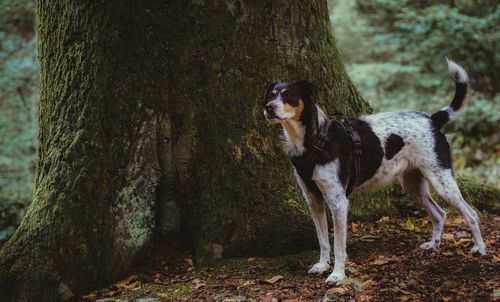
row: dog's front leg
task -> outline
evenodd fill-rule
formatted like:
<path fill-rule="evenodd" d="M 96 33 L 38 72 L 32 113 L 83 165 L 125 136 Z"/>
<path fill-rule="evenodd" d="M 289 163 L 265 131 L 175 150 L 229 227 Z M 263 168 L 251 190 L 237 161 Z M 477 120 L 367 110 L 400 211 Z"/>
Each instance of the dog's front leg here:
<path fill-rule="evenodd" d="M 325 209 L 325 205 L 323 201 L 318 202 L 313 200 L 312 202 L 308 200 L 309 207 L 313 221 L 315 226 L 320 247 L 320 258 L 319 262 L 315 264 L 309 269 L 308 274 L 321 274 L 330 269 L 330 245 L 328 235 L 328 227 Z"/>
<path fill-rule="evenodd" d="M 334 224 L 334 252 L 335 260 L 334 269 L 325 282 L 331 284 L 337 284 L 345 278 L 345 262 L 347 257 L 346 250 L 347 222 L 347 218 L 348 202 L 343 185 L 338 176 L 339 167 L 338 160 L 325 165 L 316 167 L 313 177 L 314 180 L 322 192 L 332 213 L 332 216 Z"/>
<path fill-rule="evenodd" d="M 347 223 L 348 201 L 343 191 L 339 192 L 335 192 L 327 196 L 327 201 L 332 213 L 332 215 L 334 226 L 334 252 L 335 260 L 334 269 L 325 282 L 331 284 L 337 284 L 345 278 L 345 263 L 347 258 L 346 247 L 347 227 Z"/>
<path fill-rule="evenodd" d="M 330 269 L 330 244 L 328 236 L 328 226 L 325 208 L 325 203 L 323 198 L 316 196 L 310 191 L 296 171 L 295 170 L 295 175 L 309 208 L 313 222 L 315 226 L 320 248 L 320 260 L 310 268 L 308 272 L 310 274 L 321 274 Z"/>

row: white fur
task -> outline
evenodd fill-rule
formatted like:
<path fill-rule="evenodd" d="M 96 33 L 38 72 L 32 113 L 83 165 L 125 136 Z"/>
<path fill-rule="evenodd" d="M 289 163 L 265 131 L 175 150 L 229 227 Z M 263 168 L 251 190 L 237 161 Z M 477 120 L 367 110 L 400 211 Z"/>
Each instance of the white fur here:
<path fill-rule="evenodd" d="M 284 120 L 279 122 L 281 122 L 283 126 L 283 133 L 282 140 L 284 147 L 285 151 L 291 156 L 300 156 L 304 151 L 304 144 L 305 128 L 300 121 L 290 120 Z M 288 133 L 287 127 L 285 127 L 284 123 L 287 123 L 290 128 L 292 128 L 295 134 Z M 297 137 L 293 140 L 289 139 L 293 135 Z"/>
<path fill-rule="evenodd" d="M 365 191 L 377 188 L 387 184 L 411 169 L 423 167 L 439 167 L 434 150 L 434 139 L 431 127 L 431 121 L 423 116 L 421 116 L 416 113 L 387 112 L 366 116 L 362 116 L 361 119 L 369 124 L 373 131 L 380 140 L 382 148 L 385 148 L 385 142 L 391 134 L 399 135 L 405 143 L 404 148 L 397 153 L 394 157 L 388 160 L 384 156 L 380 166 L 375 174 L 372 178 L 355 189 L 355 191 Z"/>
<path fill-rule="evenodd" d="M 441 111 L 444 111 L 448 113 L 448 115 L 449 119 L 453 119 L 455 116 L 457 112 L 458 111 L 455 111 L 451 106 L 447 106 L 443 108 L 442 107 Z"/>
<path fill-rule="evenodd" d="M 448 69 L 455 81 L 465 84 L 468 83 L 469 79 L 467 72 L 459 65 L 450 59 L 446 58 L 448 65 Z"/>

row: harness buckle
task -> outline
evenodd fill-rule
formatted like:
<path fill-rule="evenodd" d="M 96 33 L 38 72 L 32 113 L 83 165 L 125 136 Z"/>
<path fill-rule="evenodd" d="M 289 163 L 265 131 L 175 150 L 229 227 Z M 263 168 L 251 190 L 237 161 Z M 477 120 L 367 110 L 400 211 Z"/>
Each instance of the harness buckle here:
<path fill-rule="evenodd" d="M 357 141 L 355 142 L 354 143 L 354 150 L 355 154 L 359 155 L 362 154 L 361 142 Z"/>

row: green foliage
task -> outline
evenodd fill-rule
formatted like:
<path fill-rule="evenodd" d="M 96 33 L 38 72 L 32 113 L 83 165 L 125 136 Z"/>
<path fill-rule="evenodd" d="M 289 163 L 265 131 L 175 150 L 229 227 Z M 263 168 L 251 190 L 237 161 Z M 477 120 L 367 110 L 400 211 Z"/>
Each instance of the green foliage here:
<path fill-rule="evenodd" d="M 447 71 L 445 57 L 452 58 L 467 70 L 471 79 L 471 90 L 463 112 L 447 127 L 446 132 L 452 139 L 454 163 L 458 171 L 500 185 L 500 170 L 496 167 L 500 161 L 498 156 L 500 149 L 499 123 L 500 115 L 500 53 L 496 50 L 500 49 L 500 6 L 497 1 L 480 0 L 474 1 L 452 1 L 445 4 L 441 1 L 393 0 L 367 0 L 363 1 L 339 0 L 332 4 L 332 22 L 339 48 L 345 60 L 349 74 L 362 94 L 369 100 L 375 111 L 404 110 L 432 113 L 449 104 L 454 92 L 453 82 Z"/>
<path fill-rule="evenodd" d="M 0 225 L 3 218 L 9 220 L 10 218 L 3 217 L 7 213 L 19 208 L 19 204 L 25 205 L 31 201 L 36 152 L 36 122 L 38 67 L 36 57 L 36 41 L 33 31 L 33 8 L 32 1 L 3 1 L 0 7 L 0 127 Z"/>

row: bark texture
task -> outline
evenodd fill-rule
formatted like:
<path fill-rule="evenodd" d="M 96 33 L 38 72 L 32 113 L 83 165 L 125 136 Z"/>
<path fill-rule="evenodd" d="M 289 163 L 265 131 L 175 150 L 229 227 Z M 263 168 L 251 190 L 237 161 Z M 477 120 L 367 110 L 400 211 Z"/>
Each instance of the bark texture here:
<path fill-rule="evenodd" d="M 277 137 L 277 129 L 269 127 L 262 117 L 262 91 L 271 81 L 308 79 L 318 86 L 320 103 L 330 111 L 342 111 L 350 114 L 369 110 L 346 75 L 330 32 L 326 1 L 103 1 L 55 1 L 37 1 L 37 30 L 39 39 L 40 79 L 40 144 L 34 199 L 18 231 L 0 252 L 0 301 L 52 301 L 65 300 L 115 279 L 127 271 L 135 256 L 150 243 L 156 221 L 163 221 L 163 232 L 180 229 L 192 244 L 199 262 L 219 256 L 274 254 L 317 244 L 312 226 L 292 176 L 290 164 L 282 152 Z M 172 220 L 180 220 L 180 225 L 170 224 Z"/>
<path fill-rule="evenodd" d="M 177 41 L 176 47 L 168 48 L 169 70 L 176 70 L 175 75 L 170 77 L 167 114 L 172 126 L 171 138 L 184 152 L 173 151 L 174 181 L 175 198 L 182 210 L 184 227 L 190 232 L 197 254 L 197 260 L 205 260 L 221 252 L 225 256 L 248 254 L 275 254 L 317 244 L 312 225 L 292 175 L 292 169 L 277 139 L 278 129 L 267 124 L 263 119 L 262 94 L 267 84 L 278 80 L 289 81 L 308 79 L 317 85 L 319 93 L 318 101 L 331 112 L 339 111 L 351 114 L 369 109 L 367 104 L 362 101 L 346 74 L 331 35 L 327 9 L 325 1 L 214 1 L 183 2 L 170 5 L 168 12 L 172 20 L 168 41 Z"/>

